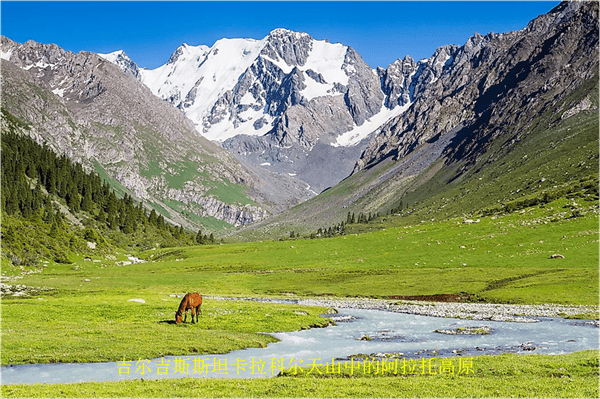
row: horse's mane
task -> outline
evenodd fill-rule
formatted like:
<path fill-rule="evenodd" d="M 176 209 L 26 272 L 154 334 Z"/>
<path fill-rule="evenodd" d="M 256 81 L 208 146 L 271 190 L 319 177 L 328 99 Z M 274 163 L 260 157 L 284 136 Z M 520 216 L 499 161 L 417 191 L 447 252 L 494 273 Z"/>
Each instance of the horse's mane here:
<path fill-rule="evenodd" d="M 186 294 L 182 300 L 180 304 L 179 308 L 177 312 L 177 315 L 182 315 L 185 310 L 187 303 L 189 300 L 189 294 Z"/>

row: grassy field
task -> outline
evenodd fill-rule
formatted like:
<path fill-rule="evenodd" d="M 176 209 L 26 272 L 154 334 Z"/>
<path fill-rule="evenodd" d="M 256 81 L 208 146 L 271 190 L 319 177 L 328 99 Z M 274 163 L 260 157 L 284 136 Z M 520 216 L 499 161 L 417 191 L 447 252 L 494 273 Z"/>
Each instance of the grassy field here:
<path fill-rule="evenodd" d="M 112 295 L 116 292 L 131 295 L 141 295 L 144 299 L 178 293 L 197 291 L 207 295 L 266 296 L 298 295 L 303 296 L 333 295 L 344 297 L 379 297 L 469 293 L 474 300 L 489 302 L 538 304 L 547 303 L 574 304 L 598 304 L 598 213 L 593 205 L 587 213 L 572 218 L 568 200 L 562 199 L 541 207 L 533 207 L 512 214 L 484 217 L 467 224 L 462 218 L 439 222 L 426 222 L 411 226 L 387 228 L 369 233 L 324 239 L 276 241 L 150 250 L 137 255 L 151 261 L 143 264 L 119 266 L 103 257 L 93 262 L 80 261 L 76 266 L 51 264 L 40 274 L 32 274 L 23 279 L 23 284 L 39 287 L 53 287 L 58 294 L 80 295 L 87 292 L 96 295 Z M 553 254 L 563 255 L 564 259 L 550 259 Z"/>
<path fill-rule="evenodd" d="M 472 301 L 531 304 L 550 303 L 598 305 L 598 222 L 597 203 L 565 198 L 506 214 L 496 214 L 469 221 L 461 218 L 439 221 L 425 221 L 411 226 L 387 227 L 375 231 L 326 239 L 274 241 L 148 250 L 135 255 L 149 262 L 123 266 L 124 253 L 102 254 L 70 264 L 49 263 L 38 273 L 23 274 L 21 269 L 2 266 L 3 275 L 23 275 L 13 283 L 29 287 L 30 296 L 2 297 L 1 364 L 60 362 L 92 362 L 177 355 L 221 353 L 246 347 L 262 347 L 274 339 L 258 332 L 288 331 L 327 325 L 329 320 L 318 316 L 328 309 L 276 304 L 221 301 L 207 298 L 199 324 L 171 325 L 180 299 L 171 295 L 197 291 L 205 295 L 293 297 L 331 295 L 346 297 L 386 297 L 468 293 Z M 357 376 L 346 378 L 285 377 L 256 381 L 215 380 L 139 381 L 38 386 L 2 386 L 2 397 L 194 396 L 333 397 L 410 396 L 539 397 L 598 396 L 598 351 L 563 356 L 523 356 L 477 357 L 478 372 L 472 377 L 456 376 L 383 377 Z M 561 254 L 565 258 L 551 259 L 552 254 Z M 133 302 L 129 299 L 143 299 L 145 303 Z"/>
<path fill-rule="evenodd" d="M 2 386 L 2 397 L 8 398 L 31 397 L 233 397 L 431 397 L 439 398 L 454 397 L 496 397 L 500 398 L 519 397 L 598 397 L 598 351 L 586 351 L 567 355 L 518 355 L 482 356 L 473 359 L 473 373 L 468 375 L 445 374 L 441 375 L 358 375 L 333 374 L 325 375 L 300 373 L 296 376 L 249 380 L 223 379 L 192 379 L 137 380 L 117 382 L 60 384 L 14 385 Z"/>
<path fill-rule="evenodd" d="M 322 308 L 243 302 L 233 302 L 205 300 L 203 306 L 204 310 L 197 324 L 190 324 L 191 316 L 187 317 L 187 323 L 173 324 L 180 299 L 162 295 L 152 295 L 145 293 L 134 297 L 130 295 L 101 293 L 91 290 L 80 296 L 76 295 L 44 293 L 32 299 L 6 299 L 2 301 L 2 365 L 11 364 L 120 361 L 124 359 L 155 358 L 163 356 L 189 354 L 217 354 L 250 347 L 264 347 L 277 339 L 259 332 L 291 331 L 329 325 L 329 320 L 318 316 L 328 311 Z M 145 298 L 144 304 L 127 300 Z M 31 335 L 32 325 L 36 333 Z"/>

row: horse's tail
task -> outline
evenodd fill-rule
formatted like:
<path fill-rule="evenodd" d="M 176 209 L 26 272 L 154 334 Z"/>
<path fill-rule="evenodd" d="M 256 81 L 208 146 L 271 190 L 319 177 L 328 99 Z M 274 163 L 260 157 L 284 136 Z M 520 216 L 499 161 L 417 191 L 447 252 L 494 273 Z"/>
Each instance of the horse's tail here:
<path fill-rule="evenodd" d="M 200 293 L 195 293 L 194 296 L 194 306 L 197 306 L 197 316 L 198 314 L 198 313 L 202 313 L 201 307 L 202 303 L 202 295 L 198 294 Z"/>

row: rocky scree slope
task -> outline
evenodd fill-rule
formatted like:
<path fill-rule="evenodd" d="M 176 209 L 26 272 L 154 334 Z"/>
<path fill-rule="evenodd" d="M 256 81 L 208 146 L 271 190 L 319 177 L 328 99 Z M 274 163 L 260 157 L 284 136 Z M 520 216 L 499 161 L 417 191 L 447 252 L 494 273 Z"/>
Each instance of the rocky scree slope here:
<path fill-rule="evenodd" d="M 106 177 L 117 190 L 129 192 L 137 199 L 154 208 L 172 222 L 192 229 L 230 225 L 246 225 L 267 216 L 267 210 L 249 196 L 261 197 L 252 188 L 261 180 L 241 165 L 227 152 L 198 135 L 192 123 L 177 110 L 157 98 L 142 84 L 132 76 L 128 76 L 111 63 L 93 53 L 83 52 L 76 54 L 66 51 L 55 45 L 42 44 L 31 41 L 20 44 L 2 36 L 2 107 L 30 126 L 25 132 L 40 142 L 46 142 L 57 154 L 64 154 Z"/>

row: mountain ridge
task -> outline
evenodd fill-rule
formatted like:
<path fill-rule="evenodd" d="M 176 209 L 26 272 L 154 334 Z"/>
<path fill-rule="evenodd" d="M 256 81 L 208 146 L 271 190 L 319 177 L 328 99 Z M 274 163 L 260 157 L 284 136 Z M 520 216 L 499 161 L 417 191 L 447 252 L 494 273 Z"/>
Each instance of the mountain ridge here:
<path fill-rule="evenodd" d="M 39 142 L 45 141 L 57 154 L 64 154 L 111 179 L 123 190 L 146 202 L 174 223 L 183 225 L 191 229 L 202 224 L 201 220 L 210 222 L 208 228 L 215 228 L 215 223 L 206 219 L 222 220 L 231 225 L 241 225 L 266 216 L 267 212 L 248 198 L 244 191 L 251 192 L 256 177 L 236 162 L 228 153 L 196 134 L 192 124 L 186 117 L 156 97 L 140 82 L 93 53 L 81 52 L 77 54 L 65 51 L 55 45 L 44 45 L 31 41 L 21 45 L 2 36 L 2 105 L 12 114 L 33 126 L 29 133 Z M 239 189 L 238 202 L 227 203 L 209 191 L 226 193 L 228 184 Z"/>
<path fill-rule="evenodd" d="M 194 121 L 199 132 L 226 148 L 238 158 L 270 171 L 296 177 L 318 192 L 337 183 L 350 173 L 371 132 L 385 120 L 399 112 L 397 106 L 382 92 L 377 71 L 369 67 L 351 47 L 325 40 L 315 40 L 309 34 L 280 28 L 272 31 L 264 39 L 220 39 L 212 47 L 180 45 L 166 64 L 153 70 L 141 69 L 139 78 L 157 95 L 180 109 Z M 341 160 L 336 165 L 318 164 L 323 157 Z M 318 155 L 313 158 L 312 149 L 319 144 Z"/>

